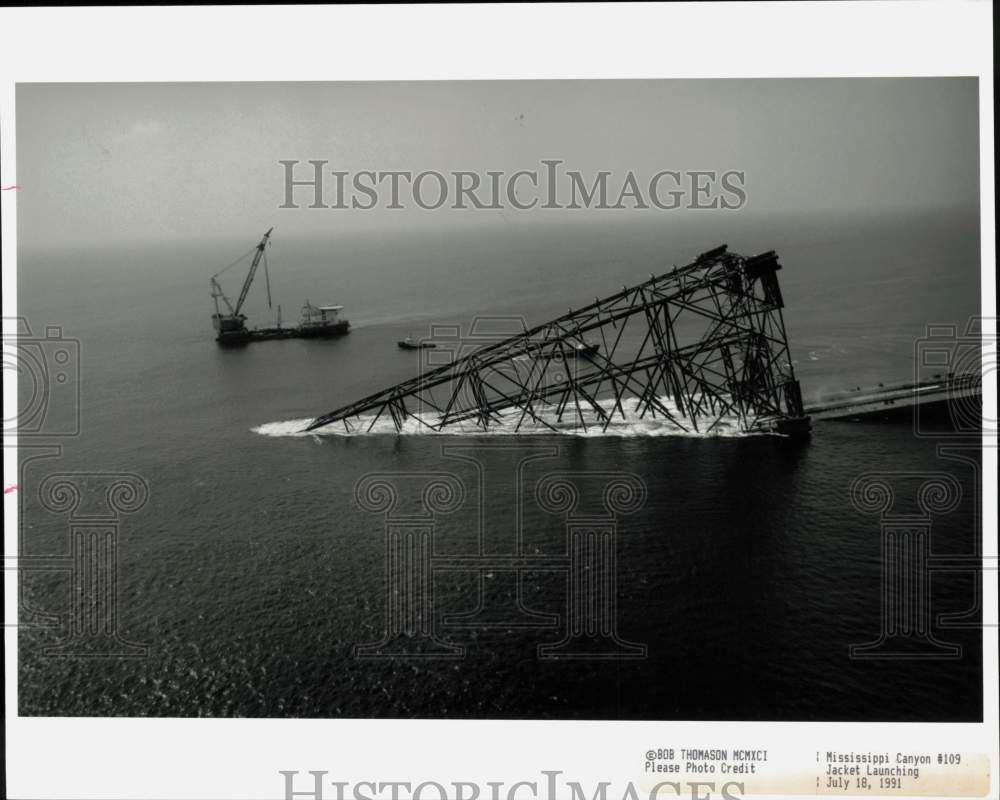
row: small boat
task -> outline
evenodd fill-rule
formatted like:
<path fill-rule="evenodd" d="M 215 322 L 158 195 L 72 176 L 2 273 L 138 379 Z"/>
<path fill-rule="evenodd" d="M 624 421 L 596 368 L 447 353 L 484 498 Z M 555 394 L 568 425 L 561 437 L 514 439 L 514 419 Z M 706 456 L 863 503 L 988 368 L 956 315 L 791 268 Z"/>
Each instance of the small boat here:
<path fill-rule="evenodd" d="M 590 342 L 586 343 L 580 342 L 575 344 L 570 352 L 571 355 L 576 356 L 590 356 L 599 352 L 600 347 L 598 343 Z"/>
<path fill-rule="evenodd" d="M 597 343 L 579 341 L 571 344 L 567 349 L 555 349 L 542 355 L 542 358 L 558 360 L 564 358 L 589 357 L 598 353 L 601 346 Z"/>
<path fill-rule="evenodd" d="M 409 335 L 406 338 L 397 342 L 398 348 L 409 350 L 414 350 L 436 348 L 436 344 L 428 341 L 420 341 L 414 340 Z"/>
<path fill-rule="evenodd" d="M 340 317 L 340 313 L 343 309 L 343 305 L 326 305 L 318 307 L 312 306 L 307 299 L 303 307 L 301 322 L 297 329 L 299 338 L 325 338 L 337 336 L 348 333 L 350 328 L 349 321 Z"/>

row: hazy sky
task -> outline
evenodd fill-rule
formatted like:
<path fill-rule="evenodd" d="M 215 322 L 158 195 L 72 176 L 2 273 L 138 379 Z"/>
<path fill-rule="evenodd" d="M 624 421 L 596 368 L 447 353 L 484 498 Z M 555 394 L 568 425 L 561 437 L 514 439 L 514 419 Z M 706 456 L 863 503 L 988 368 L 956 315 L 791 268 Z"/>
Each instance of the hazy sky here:
<path fill-rule="evenodd" d="M 540 160 L 555 158 L 586 175 L 608 169 L 619 183 L 629 170 L 647 179 L 660 170 L 743 170 L 748 203 L 743 211 L 710 213 L 776 213 L 840 210 L 872 211 L 978 204 L 978 81 L 965 78 L 874 79 L 238 84 L 21 84 L 17 90 L 17 165 L 19 237 L 23 246 L 243 235 L 254 239 L 263 227 L 280 226 L 282 235 L 397 225 L 451 226 L 500 222 L 498 211 L 278 209 L 284 198 L 282 159 L 326 159 L 330 168 L 350 171 L 540 170 Z M 683 213 L 663 210 L 503 211 L 504 216 L 589 215 L 611 222 L 628 215 L 652 218 Z"/>

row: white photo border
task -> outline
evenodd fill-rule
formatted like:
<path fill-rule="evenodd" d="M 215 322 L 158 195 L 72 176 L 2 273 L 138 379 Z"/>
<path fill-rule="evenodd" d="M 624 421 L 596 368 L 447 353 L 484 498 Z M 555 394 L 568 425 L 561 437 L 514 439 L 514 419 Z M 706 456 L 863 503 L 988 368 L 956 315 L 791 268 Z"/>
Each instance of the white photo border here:
<path fill-rule="evenodd" d="M 8 8 L 0 10 L 0 164 L 4 185 L 16 184 L 15 85 L 28 82 L 294 81 L 942 76 L 977 76 L 980 89 L 982 315 L 996 319 L 992 11 L 990 2 L 801 3 L 742 3 L 236 7 Z M 11 798 L 83 798 L 270 800 L 285 797 L 279 770 L 330 770 L 330 780 L 537 780 L 544 769 L 559 769 L 583 782 L 641 780 L 641 753 L 667 742 L 710 743 L 719 737 L 783 753 L 790 763 L 808 764 L 815 750 L 881 748 L 888 736 L 897 748 L 928 746 L 991 754 L 990 797 L 998 797 L 997 571 L 984 570 L 983 724 L 953 724 L 302 720 L 19 718 L 17 714 L 17 628 L 5 626 L 6 773 Z M 16 318 L 16 192 L 2 192 L 3 317 Z M 997 556 L 997 495 L 986 491 L 983 508 L 984 556 Z M 5 494 L 5 553 L 17 553 L 17 499 Z M 17 622 L 17 574 L 5 573 L 5 623 Z M 984 447 L 985 487 L 997 484 L 997 450 Z M 4 487 L 16 482 L 16 453 L 4 448 Z M 996 385 L 983 386 L 985 414 L 996 420 Z M 16 385 L 4 385 L 4 409 L 16 407 Z"/>

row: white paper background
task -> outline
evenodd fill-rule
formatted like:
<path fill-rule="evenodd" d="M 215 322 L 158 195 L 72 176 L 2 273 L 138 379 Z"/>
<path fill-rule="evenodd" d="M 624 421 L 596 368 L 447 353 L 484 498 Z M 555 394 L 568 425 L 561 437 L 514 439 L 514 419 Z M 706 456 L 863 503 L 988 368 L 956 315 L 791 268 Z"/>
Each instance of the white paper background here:
<path fill-rule="evenodd" d="M 594 78 L 979 75 L 981 115 L 983 314 L 995 317 L 992 33 L 989 2 L 814 3 L 451 7 L 0 9 L 0 152 L 3 185 L 15 184 L 14 93 L 16 82 Z M 640 780 L 641 756 L 650 746 L 766 747 L 790 764 L 808 765 L 816 750 L 937 747 L 952 751 L 997 753 L 997 571 L 985 572 L 984 686 L 985 724 L 914 725 L 425 721 L 17 719 L 16 633 L 6 627 L 7 792 L 13 798 L 282 798 L 284 785 L 278 770 L 330 770 L 330 780 L 537 781 L 542 769 L 557 769 L 582 782 Z M 3 317 L 16 317 L 16 192 L 2 192 Z M 985 554 L 997 555 L 996 493 L 987 494 L 984 510 Z M 16 552 L 16 494 L 4 499 L 6 553 Z M 16 573 L 7 571 L 5 623 L 16 621 Z M 13 452 L 4 448 L 4 487 L 17 481 Z M 996 485 L 996 449 L 984 454 L 986 485 Z M 996 420 L 996 386 L 984 385 L 986 416 Z M 5 418 L 15 405 L 16 386 L 4 385 Z M 998 797 L 995 759 L 989 797 Z"/>

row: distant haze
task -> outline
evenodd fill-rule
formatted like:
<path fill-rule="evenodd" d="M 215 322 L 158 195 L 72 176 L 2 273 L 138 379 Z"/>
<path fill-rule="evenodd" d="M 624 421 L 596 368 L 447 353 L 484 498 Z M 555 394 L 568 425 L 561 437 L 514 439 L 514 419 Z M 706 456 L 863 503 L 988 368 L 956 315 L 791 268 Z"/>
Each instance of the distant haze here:
<path fill-rule="evenodd" d="M 644 210 L 483 211 L 447 209 L 366 210 L 278 209 L 284 198 L 282 159 L 325 159 L 336 170 L 471 171 L 537 169 L 541 160 L 555 158 L 586 174 L 606 169 L 621 179 L 630 170 L 647 177 L 661 170 L 745 170 L 746 208 L 712 214 L 769 214 L 897 211 L 978 205 L 978 82 L 972 78 L 845 79 L 201 84 L 20 84 L 17 89 L 18 234 L 23 248 L 231 237 L 251 241 L 272 224 L 285 236 L 417 226 L 425 229 L 508 224 L 510 219 L 589 218 L 611 226 L 627 218 L 666 218 L 703 212 Z"/>

